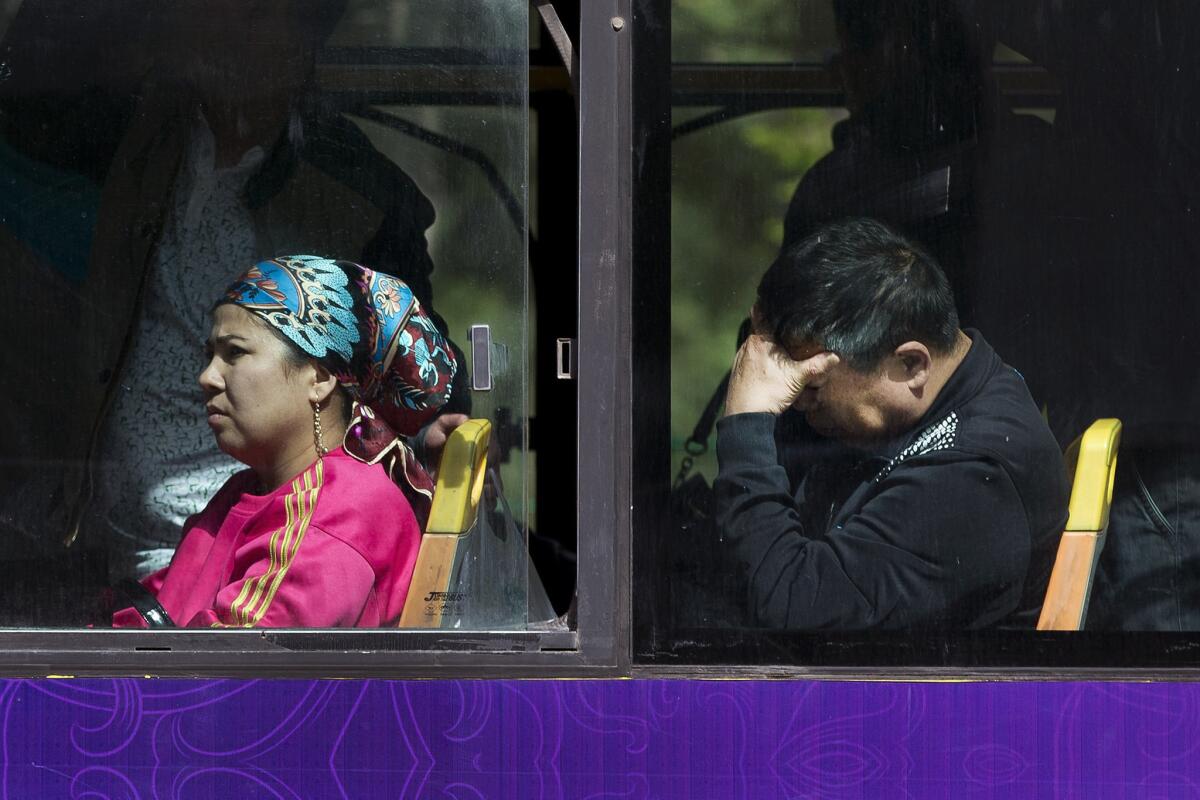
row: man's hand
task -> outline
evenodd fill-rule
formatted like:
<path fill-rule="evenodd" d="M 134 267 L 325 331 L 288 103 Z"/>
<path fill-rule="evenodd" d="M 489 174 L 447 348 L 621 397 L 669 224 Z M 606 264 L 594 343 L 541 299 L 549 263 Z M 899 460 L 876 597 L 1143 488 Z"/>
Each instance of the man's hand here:
<path fill-rule="evenodd" d="M 469 419 L 468 415 L 452 413 L 438 415 L 426 428 L 423 443 L 424 456 L 431 475 L 436 475 L 437 468 L 440 463 L 442 452 L 450 434 Z"/>
<path fill-rule="evenodd" d="M 423 446 L 427 470 L 435 480 L 443 451 L 450 435 L 455 429 L 469 420 L 469 416 L 464 414 L 449 413 L 440 415 L 430 422 L 425 431 Z M 490 493 L 503 488 L 499 470 L 500 466 L 500 446 L 499 439 L 494 429 L 489 441 L 488 461 L 494 478 L 495 487 L 490 480 L 484 487 Z"/>
<path fill-rule="evenodd" d="M 778 415 L 793 404 L 810 381 L 821 377 L 838 363 L 838 356 L 829 352 L 821 352 L 801 361 L 793 360 L 785 350 L 768 337 L 753 333 L 743 344 L 734 359 L 725 405 L 725 415 L 764 412 Z"/>

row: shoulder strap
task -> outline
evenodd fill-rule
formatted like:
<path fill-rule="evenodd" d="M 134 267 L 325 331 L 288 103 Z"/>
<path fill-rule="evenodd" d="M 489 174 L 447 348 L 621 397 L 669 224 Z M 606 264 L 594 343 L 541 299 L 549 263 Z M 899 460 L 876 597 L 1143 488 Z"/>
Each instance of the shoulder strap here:
<path fill-rule="evenodd" d="M 706 405 L 685 445 L 689 453 L 697 455 L 707 451 L 708 441 L 720 410 L 724 402 L 731 376 L 731 372 L 727 371 L 713 393 Z"/>
<path fill-rule="evenodd" d="M 728 390 L 728 386 L 731 378 L 731 371 L 727 371 L 712 394 L 685 445 L 685 449 L 692 455 L 699 455 L 707 452 L 709 439 Z M 751 323 L 748 318 L 743 320 L 739 328 L 737 340 L 737 348 L 741 346 L 751 333 Z"/>

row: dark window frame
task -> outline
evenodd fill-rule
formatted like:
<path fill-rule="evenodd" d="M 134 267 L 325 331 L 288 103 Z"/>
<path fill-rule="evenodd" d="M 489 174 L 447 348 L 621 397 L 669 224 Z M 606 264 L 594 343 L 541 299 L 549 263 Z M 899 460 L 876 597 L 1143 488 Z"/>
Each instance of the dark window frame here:
<path fill-rule="evenodd" d="M 634 512 L 632 523 L 634 604 L 632 668 L 635 674 L 694 676 L 739 675 L 804 678 L 840 678 L 858 676 L 926 678 L 941 676 L 1030 679 L 1196 677 L 1200 668 L 1200 633 L 1025 632 L 1021 631 L 805 632 L 752 629 L 672 629 L 666 575 L 671 544 L 666 504 L 672 476 L 670 429 L 671 353 L 670 349 L 671 255 L 670 242 L 671 138 L 688 132 L 671 130 L 672 110 L 677 107 L 718 108 L 696 129 L 760 111 L 784 108 L 838 106 L 843 101 L 835 78 L 824 65 L 688 64 L 671 62 L 670 0 L 637 0 L 633 136 L 640 145 L 633 196 L 635 243 L 632 282 L 644 302 L 635 302 L 632 324 L 636 392 L 632 404 Z M 1027 107 L 1052 106 L 1059 91 L 1052 78 L 1036 65 L 999 65 L 994 69 L 1000 90 L 1015 103 Z"/>
<path fill-rule="evenodd" d="M 629 465 L 631 449 L 628 304 L 631 249 L 628 195 L 632 176 L 632 131 L 629 112 L 631 29 L 613 22 L 630 16 L 629 0 L 588 1 L 580 7 L 579 60 L 579 187 L 579 228 L 577 251 L 578 291 L 575 308 L 579 357 L 571 419 L 583 421 L 576 430 L 576 500 L 574 522 L 580 532 L 577 606 L 570 631 L 304 630 L 299 629 L 130 631 L 93 629 L 0 629 L 0 676 L 93 675 L 385 677 L 610 676 L 628 674 L 629 656 L 629 547 Z M 535 65 L 536 78 L 556 86 L 555 71 Z M 467 103 L 487 101 L 486 95 L 459 98 Z"/>
<path fill-rule="evenodd" d="M 469 677 L 762 676 L 803 678 L 976 676 L 1032 679 L 1190 677 L 1200 665 L 1200 637 L 1190 634 L 842 634 L 801 634 L 752 630 L 722 632 L 720 638 L 688 635 L 693 643 L 673 647 L 655 598 L 665 527 L 665 488 L 669 486 L 670 286 L 669 196 L 672 83 L 669 0 L 588 0 L 580 3 L 578 156 L 577 321 L 575 520 L 579 534 L 578 605 L 574 629 L 564 632 L 477 632 L 386 630 L 121 631 L 66 629 L 0 629 L 0 675 L 367 677 Z M 563 86 L 558 70 L 534 65 L 532 72 L 551 85 Z M 812 96 L 827 103 L 832 95 L 823 89 Z"/>

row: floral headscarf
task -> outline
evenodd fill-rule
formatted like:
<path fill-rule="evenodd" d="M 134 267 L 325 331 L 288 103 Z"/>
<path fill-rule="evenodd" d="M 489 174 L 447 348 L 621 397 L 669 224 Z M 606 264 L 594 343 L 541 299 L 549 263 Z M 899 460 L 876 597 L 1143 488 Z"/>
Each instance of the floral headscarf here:
<path fill-rule="evenodd" d="M 338 380 L 355 401 L 355 413 L 344 443 L 347 453 L 367 463 L 384 463 L 395 479 L 398 465 L 410 486 L 423 496 L 432 494 L 432 482 L 416 462 L 406 444 L 395 434 L 414 435 L 447 401 L 457 365 L 452 349 L 402 280 L 356 264 L 307 255 L 282 256 L 256 264 L 228 288 L 223 302 L 234 303 L 260 316 L 305 353 L 330 365 Z"/>

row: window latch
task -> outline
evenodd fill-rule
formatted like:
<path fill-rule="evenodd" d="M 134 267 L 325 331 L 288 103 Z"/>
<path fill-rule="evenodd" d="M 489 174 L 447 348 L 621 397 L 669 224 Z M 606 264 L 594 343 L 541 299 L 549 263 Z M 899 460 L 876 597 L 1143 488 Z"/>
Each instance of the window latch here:
<path fill-rule="evenodd" d="M 491 344 L 490 325 L 471 325 L 468 333 L 471 347 L 471 359 L 472 365 L 471 383 L 473 391 L 491 391 L 493 387 L 491 355 L 492 348 Z"/>
<path fill-rule="evenodd" d="M 575 367 L 575 339 L 559 337 L 556 341 L 556 358 L 557 370 L 556 377 L 560 380 L 572 380 L 576 378 Z"/>

